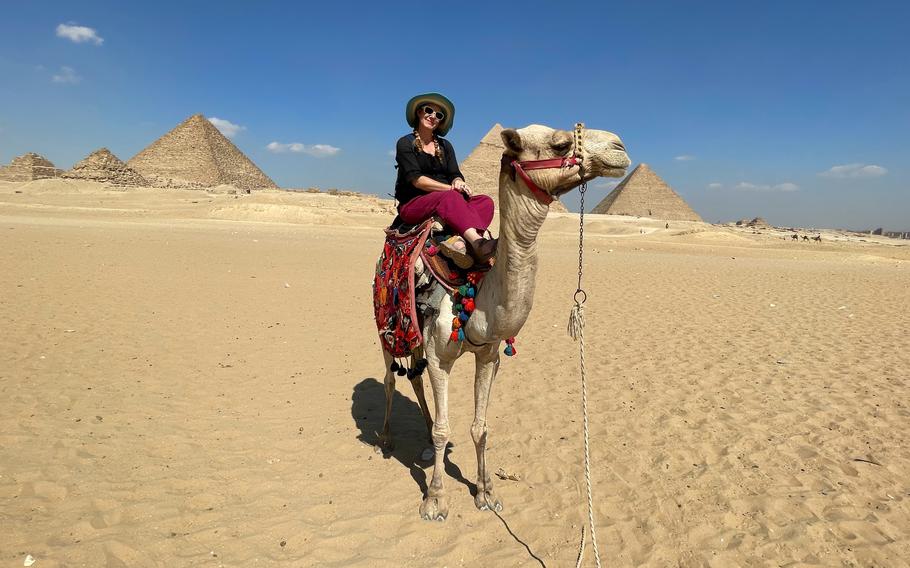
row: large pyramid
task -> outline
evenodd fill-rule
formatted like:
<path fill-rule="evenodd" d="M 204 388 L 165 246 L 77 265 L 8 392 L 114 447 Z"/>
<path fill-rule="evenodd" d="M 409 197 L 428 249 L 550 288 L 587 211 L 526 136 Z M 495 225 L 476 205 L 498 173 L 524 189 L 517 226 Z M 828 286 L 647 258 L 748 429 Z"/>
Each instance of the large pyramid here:
<path fill-rule="evenodd" d="M 39 179 L 59 177 L 62 171 L 56 168 L 53 163 L 41 156 L 35 153 L 29 152 L 29 153 L 13 158 L 9 165 L 0 168 L 0 180 L 11 181 L 30 181 Z"/>
<path fill-rule="evenodd" d="M 277 188 L 276 184 L 266 175 L 200 113 L 190 117 L 129 160 L 127 164 L 148 180 L 155 187 L 212 187 L 224 184 L 229 184 L 245 190 L 267 188 Z"/>
<path fill-rule="evenodd" d="M 106 148 L 97 150 L 78 163 L 70 170 L 61 175 L 65 178 L 72 179 L 90 180 L 120 186 L 145 186 L 149 184 L 142 176 L 123 162 Z"/>
<path fill-rule="evenodd" d="M 637 166 L 624 180 L 593 209 L 592 213 L 648 217 L 665 220 L 703 221 L 678 194 L 646 164 L 642 163 Z"/>
<path fill-rule="evenodd" d="M 481 193 L 492 197 L 498 210 L 499 177 L 504 146 L 501 137 L 501 133 L 504 129 L 498 122 L 490 129 L 477 146 L 461 164 L 460 169 L 465 176 L 466 181 L 475 193 Z M 550 205 L 550 211 L 567 212 L 566 207 L 557 200 Z"/>

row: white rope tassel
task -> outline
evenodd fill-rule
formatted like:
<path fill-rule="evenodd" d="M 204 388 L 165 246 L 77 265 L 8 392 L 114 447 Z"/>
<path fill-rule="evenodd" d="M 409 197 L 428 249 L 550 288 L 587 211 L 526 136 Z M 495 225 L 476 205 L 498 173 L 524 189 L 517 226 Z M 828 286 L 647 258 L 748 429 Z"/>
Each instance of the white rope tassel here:
<path fill-rule="evenodd" d="M 585 352 L 584 329 L 585 325 L 584 308 L 580 303 L 576 302 L 569 319 L 568 328 L 568 333 L 574 340 L 579 341 L 581 374 L 583 419 L 584 457 L 584 471 L 587 491 L 588 509 L 588 521 L 591 531 L 591 540 L 594 551 L 594 556 L 597 568 L 602 568 L 597 544 L 593 510 L 593 497 L 590 467 L 589 432 L 587 402 Z M 577 560 L 576 568 L 580 568 L 583 558 L 585 542 L 585 534 L 583 528 L 579 554 Z"/>
<path fill-rule="evenodd" d="M 578 303 L 576 303 L 571 312 L 567 328 L 567 332 L 572 339 L 576 341 L 583 335 L 583 329 L 585 325 L 584 306 Z"/>

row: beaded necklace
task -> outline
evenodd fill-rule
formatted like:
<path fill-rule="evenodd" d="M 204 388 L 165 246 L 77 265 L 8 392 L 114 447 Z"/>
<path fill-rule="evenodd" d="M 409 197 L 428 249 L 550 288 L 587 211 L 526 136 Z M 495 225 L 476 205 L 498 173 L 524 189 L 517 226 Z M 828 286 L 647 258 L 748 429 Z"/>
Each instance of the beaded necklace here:
<path fill-rule="evenodd" d="M 440 144 L 438 138 L 434 133 L 432 137 L 432 142 L 433 140 L 435 150 L 434 153 L 437 159 L 441 162 L 443 161 L 443 158 Z M 418 152 L 423 152 L 424 144 L 417 129 L 413 131 L 415 138 L 415 147 Z"/>

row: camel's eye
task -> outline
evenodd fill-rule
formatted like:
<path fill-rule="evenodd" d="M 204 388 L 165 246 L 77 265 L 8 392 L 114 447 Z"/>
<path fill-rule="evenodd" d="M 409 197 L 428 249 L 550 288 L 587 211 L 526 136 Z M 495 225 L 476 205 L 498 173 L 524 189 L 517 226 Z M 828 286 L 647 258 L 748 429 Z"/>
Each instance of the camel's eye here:
<path fill-rule="evenodd" d="M 563 154 L 567 153 L 571 146 L 571 141 L 565 141 L 560 142 L 552 144 L 552 148 L 558 153 Z"/>

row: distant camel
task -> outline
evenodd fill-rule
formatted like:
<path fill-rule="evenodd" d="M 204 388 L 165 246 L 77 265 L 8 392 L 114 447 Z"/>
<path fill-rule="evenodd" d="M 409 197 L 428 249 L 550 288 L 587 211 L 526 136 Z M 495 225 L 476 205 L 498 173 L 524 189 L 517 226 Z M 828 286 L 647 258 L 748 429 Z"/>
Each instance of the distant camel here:
<path fill-rule="evenodd" d="M 802 238 L 803 241 L 809 241 L 809 237 L 805 235 L 803 235 Z"/>
<path fill-rule="evenodd" d="M 799 240 L 799 236 L 797 234 L 793 234 L 791 237 L 792 240 Z"/>
<path fill-rule="evenodd" d="M 822 240 L 820 235 L 818 235 L 812 238 L 812 240 L 813 240 L 820 243 L 821 241 Z"/>

